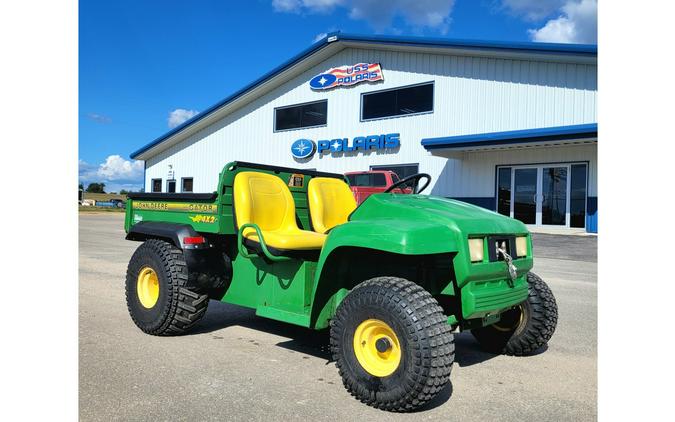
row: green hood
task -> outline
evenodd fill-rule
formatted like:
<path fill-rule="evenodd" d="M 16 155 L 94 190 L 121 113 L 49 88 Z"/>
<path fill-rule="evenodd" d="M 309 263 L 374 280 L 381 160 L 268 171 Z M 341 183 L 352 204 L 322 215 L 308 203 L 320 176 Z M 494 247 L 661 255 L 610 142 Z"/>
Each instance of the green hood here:
<path fill-rule="evenodd" d="M 358 221 L 375 219 L 379 221 L 392 219 L 397 220 L 401 223 L 413 223 L 419 226 L 426 226 L 433 225 L 443 229 L 447 228 L 463 237 L 470 235 L 493 234 L 528 234 L 527 228 L 522 222 L 499 214 L 481 207 L 452 199 L 423 195 L 383 194 L 373 194 L 358 207 L 350 217 L 350 221 Z M 395 226 L 396 222 L 391 220 L 391 224 Z"/>

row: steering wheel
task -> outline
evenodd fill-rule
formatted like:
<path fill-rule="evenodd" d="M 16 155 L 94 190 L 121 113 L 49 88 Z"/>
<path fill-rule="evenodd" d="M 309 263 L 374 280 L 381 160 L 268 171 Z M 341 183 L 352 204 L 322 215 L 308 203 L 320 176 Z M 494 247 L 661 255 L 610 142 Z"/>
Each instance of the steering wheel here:
<path fill-rule="evenodd" d="M 426 189 L 430 183 L 431 179 L 431 175 L 424 173 L 419 173 L 407 177 L 398 181 L 385 190 L 384 193 L 388 193 L 395 189 L 399 188 L 403 185 L 405 185 L 409 182 L 413 182 L 412 184 L 413 194 L 417 194 L 420 193 Z M 422 187 L 418 189 L 420 179 L 424 179 L 422 178 L 426 179 L 426 183 Z"/>

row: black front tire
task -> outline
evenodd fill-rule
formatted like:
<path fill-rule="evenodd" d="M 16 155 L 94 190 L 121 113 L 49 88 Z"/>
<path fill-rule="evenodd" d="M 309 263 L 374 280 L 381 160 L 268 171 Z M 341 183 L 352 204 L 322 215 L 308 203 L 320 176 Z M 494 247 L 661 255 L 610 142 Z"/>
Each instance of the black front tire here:
<path fill-rule="evenodd" d="M 126 278 L 126 298 L 128 310 L 133 321 L 141 330 L 148 334 L 166 336 L 182 334 L 196 324 L 198 320 L 202 318 L 206 312 L 209 300 L 208 295 L 195 292 L 185 287 L 188 279 L 188 269 L 181 249 L 168 242 L 157 239 L 149 239 L 142 243 L 137 249 L 133 255 L 128 266 Z M 159 285 L 159 293 L 155 304 L 149 308 L 142 304 L 137 287 L 139 273 L 148 267 L 156 274 Z"/>
<path fill-rule="evenodd" d="M 404 279 L 392 277 L 379 277 L 365 281 L 354 288 L 340 304 L 334 317 L 331 321 L 330 338 L 332 355 L 346 388 L 351 394 L 364 403 L 383 410 L 402 412 L 415 410 L 429 401 L 449 383 L 455 348 L 453 335 L 441 308 L 431 294 L 415 283 Z M 356 357 L 354 346 L 355 332 L 363 323 L 373 319 L 383 322 L 393 330 L 400 346 L 400 361 L 391 375 L 375 376 L 368 372 Z"/>
<path fill-rule="evenodd" d="M 557 325 L 558 315 L 558 309 L 553 293 L 545 282 L 535 274 L 530 271 L 527 275 L 529 291 L 527 300 L 518 306 L 503 313 L 498 323 L 477 329 L 470 330 L 483 349 L 492 353 L 521 356 L 533 354 L 546 345 L 554 333 Z"/>

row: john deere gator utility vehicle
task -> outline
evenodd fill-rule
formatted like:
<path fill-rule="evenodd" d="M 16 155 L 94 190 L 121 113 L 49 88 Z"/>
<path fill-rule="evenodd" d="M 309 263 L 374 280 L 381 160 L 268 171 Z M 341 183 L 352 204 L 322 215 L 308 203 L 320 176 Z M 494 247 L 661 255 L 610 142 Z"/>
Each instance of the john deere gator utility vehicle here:
<path fill-rule="evenodd" d="M 448 384 L 454 357 L 453 330 L 470 330 L 481 345 L 492 352 L 519 355 L 530 354 L 545 345 L 555 330 L 557 319 L 556 301 L 544 281 L 530 271 L 533 265 L 531 238 L 523 223 L 463 202 L 419 194 L 429 185 L 430 175 L 417 173 L 389 187 L 388 192 L 375 194 L 358 206 L 343 175 L 238 162 L 225 165 L 214 193 L 130 193 L 124 222 L 128 240 L 143 241 L 131 258 L 126 275 L 126 297 L 131 318 L 142 331 L 155 335 L 178 335 L 193 327 L 206 311 L 210 298 L 255 309 L 257 315 L 317 330 L 329 329 L 332 355 L 347 390 L 364 403 L 384 410 L 409 411 L 425 404 Z M 412 187 L 413 194 L 401 194 L 403 187 Z"/>

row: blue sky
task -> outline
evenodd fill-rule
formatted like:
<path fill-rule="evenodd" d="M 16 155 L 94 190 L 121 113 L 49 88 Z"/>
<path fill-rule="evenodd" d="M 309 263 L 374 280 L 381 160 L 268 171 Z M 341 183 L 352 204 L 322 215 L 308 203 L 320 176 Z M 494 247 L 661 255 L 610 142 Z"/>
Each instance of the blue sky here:
<path fill-rule="evenodd" d="M 217 102 L 306 48 L 324 33 L 339 30 L 350 33 L 407 35 L 469 39 L 593 43 L 597 40 L 597 0 L 316 0 L 186 1 L 164 0 L 89 0 L 79 2 L 79 137 L 80 181 L 86 185 L 91 182 L 105 182 L 108 191 L 142 188 L 143 164 L 129 159 L 131 153 L 198 112 Z"/>

